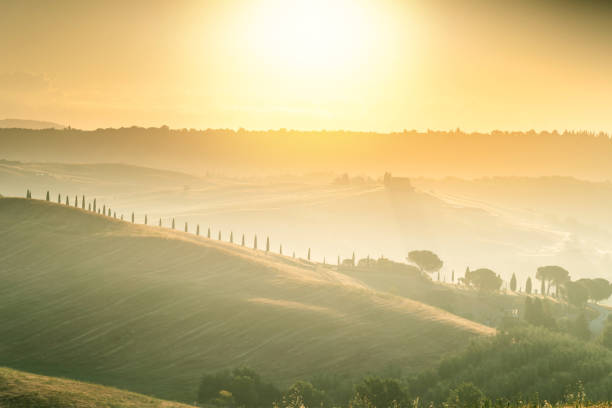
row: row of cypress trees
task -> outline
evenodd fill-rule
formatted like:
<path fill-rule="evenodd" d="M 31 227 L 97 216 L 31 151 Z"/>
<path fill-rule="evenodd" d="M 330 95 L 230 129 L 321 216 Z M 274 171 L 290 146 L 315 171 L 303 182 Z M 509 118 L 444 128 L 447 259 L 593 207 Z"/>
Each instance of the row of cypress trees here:
<path fill-rule="evenodd" d="M 93 202 L 89 202 L 86 208 L 86 198 L 83 194 L 79 206 L 79 198 L 75 194 L 74 201 L 74 207 L 92 212 L 117 219 L 117 214 L 104 204 L 101 209 L 98 205 L 96 197 Z M 266 237 L 265 253 L 271 250 L 270 238 Z M 254 235 L 253 249 L 258 250 L 258 242 L 257 235 Z M 69 195 L 65 195 L 65 206 L 71 206 Z M 32 199 L 32 194 L 30 188 L 26 192 L 26 199 Z M 245 234 L 242 233 L 241 246 L 246 247 Z M 46 191 L 45 201 L 51 201 L 50 191 Z M 200 225 L 197 223 L 195 235 L 200 237 Z M 234 236 L 232 230 L 229 237 L 229 243 L 234 243 Z M 171 229 L 176 229 L 176 223 L 174 218 L 172 218 Z M 307 260 L 311 261 L 311 249 L 308 247 Z M 131 212 L 131 223 L 135 224 L 135 213 Z M 58 194 L 57 203 L 62 205 L 62 199 L 61 194 Z M 144 225 L 148 225 L 148 215 L 144 214 Z M 209 226 L 206 238 L 211 239 L 211 229 Z M 184 223 L 184 232 L 189 232 L 188 226 L 188 222 Z M 163 227 L 162 218 L 160 217 L 157 227 Z M 283 256 L 283 247 L 280 243 L 279 250 L 279 254 Z M 222 233 L 220 229 L 218 233 L 218 240 L 222 241 Z M 119 218 L 122 222 L 124 219 L 122 213 Z M 338 255 L 338 264 L 340 264 L 340 258 Z M 295 252 L 293 252 L 293 258 L 296 257 Z M 325 257 L 323 263 L 326 264 Z"/>

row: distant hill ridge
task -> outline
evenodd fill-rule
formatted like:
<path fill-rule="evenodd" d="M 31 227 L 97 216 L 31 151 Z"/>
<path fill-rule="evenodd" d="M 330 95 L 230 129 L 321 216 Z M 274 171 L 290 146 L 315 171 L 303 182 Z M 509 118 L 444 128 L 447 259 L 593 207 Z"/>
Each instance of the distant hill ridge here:
<path fill-rule="evenodd" d="M 454 176 L 464 178 L 499 176 L 515 176 L 532 177 L 557 175 L 593 180 L 608 180 L 612 171 L 612 142 L 608 134 L 583 132 L 517 132 L 494 131 L 487 133 L 466 133 L 459 130 L 419 132 L 415 130 L 391 133 L 354 132 L 350 131 L 299 131 L 286 129 L 259 131 L 224 129 L 197 130 L 193 129 L 146 128 L 134 127 L 87 130 L 67 129 L 63 131 L 52 130 L 0 129 L 0 143 L 3 147 L 2 156 L 10 160 L 51 161 L 58 162 L 123 162 L 152 167 L 174 169 L 196 174 L 203 174 L 211 170 L 251 175 L 254 170 L 262 173 L 341 172 L 365 174 L 382 174 L 386 171 L 391 171 L 398 176 L 404 175 L 430 177 Z"/>
<path fill-rule="evenodd" d="M 472 337 L 494 334 L 495 330 L 418 302 L 374 290 L 349 276 L 309 262 L 163 228 L 135 225 L 72 207 L 39 200 L 1 198 L 0 207 L 0 262 L 1 296 L 0 319 L 3 323 L 3 335 L 0 339 L 0 359 L 10 367 L 95 382 L 175 400 L 192 401 L 202 373 L 247 364 L 281 385 L 324 372 L 353 375 L 380 371 L 392 364 L 411 370 L 423 369 L 446 353 L 466 346 Z"/>
<path fill-rule="evenodd" d="M 52 122 L 32 120 L 18 119 L 0 119 L 0 128 L 5 128 L 28 129 L 38 130 L 45 129 L 63 129 L 67 126 L 62 125 Z"/>

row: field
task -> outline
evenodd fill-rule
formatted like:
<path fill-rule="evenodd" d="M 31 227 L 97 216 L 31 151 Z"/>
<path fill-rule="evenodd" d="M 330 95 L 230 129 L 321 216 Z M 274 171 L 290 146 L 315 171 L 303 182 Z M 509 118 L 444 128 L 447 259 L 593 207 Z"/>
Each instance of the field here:
<path fill-rule="evenodd" d="M 9 367 L 120 387 L 173 400 L 192 401 L 202 373 L 247 364 L 262 373 L 265 378 L 283 385 L 321 372 L 357 375 L 380 371 L 392 365 L 409 370 L 422 369 L 446 353 L 464 347 L 472 337 L 494 334 L 494 330 L 425 304 L 385 292 L 376 291 L 359 280 L 317 264 L 166 229 L 130 224 L 70 207 L 37 200 L 2 198 L 0 202 L 0 259 L 2 336 L 0 340 L 0 359 Z M 264 246 L 264 237 L 260 237 L 259 249 Z"/>
<path fill-rule="evenodd" d="M 4 408 L 24 408 L 28 407 L 47 408 L 77 407 L 82 408 L 110 407 L 119 408 L 143 407 L 156 408 L 188 408 L 188 405 L 161 400 L 146 396 L 113 388 L 59 378 L 37 375 L 5 368 L 0 368 L 0 406 Z"/>

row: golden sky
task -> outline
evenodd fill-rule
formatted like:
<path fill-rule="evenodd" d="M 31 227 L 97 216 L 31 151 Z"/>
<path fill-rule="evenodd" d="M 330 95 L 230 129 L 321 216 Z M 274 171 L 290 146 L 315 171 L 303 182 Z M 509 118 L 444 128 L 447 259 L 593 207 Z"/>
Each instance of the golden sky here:
<path fill-rule="evenodd" d="M 82 128 L 168 125 L 172 127 L 335 129 L 390 131 L 406 129 L 453 129 L 475 130 L 510 129 L 579 129 L 612 131 L 612 40 L 609 7 L 594 1 L 537 1 L 455 0 L 407 1 L 373 0 L 283 0 L 156 1 L 2 0 L 0 4 L 0 116 L 53 121 Z"/>

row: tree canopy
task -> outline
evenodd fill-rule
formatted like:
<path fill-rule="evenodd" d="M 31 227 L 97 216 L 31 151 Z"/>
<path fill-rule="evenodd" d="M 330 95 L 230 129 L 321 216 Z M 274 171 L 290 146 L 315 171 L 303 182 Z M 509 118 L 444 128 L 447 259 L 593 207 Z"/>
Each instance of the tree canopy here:
<path fill-rule="evenodd" d="M 409 253 L 407 259 L 410 262 L 416 265 L 422 272 L 433 273 L 437 272 L 441 269 L 443 265 L 443 261 L 434 253 L 428 250 L 415 250 L 410 252 Z"/>
<path fill-rule="evenodd" d="M 482 290 L 489 291 L 499 290 L 502 283 L 502 279 L 493 271 L 489 269 L 485 268 L 481 268 L 473 271 L 466 271 L 465 283 L 472 286 L 476 287 Z"/>

